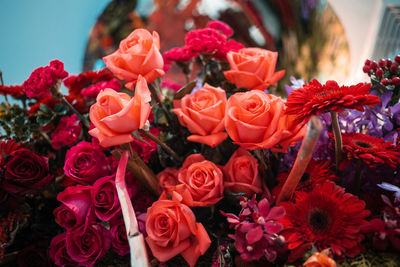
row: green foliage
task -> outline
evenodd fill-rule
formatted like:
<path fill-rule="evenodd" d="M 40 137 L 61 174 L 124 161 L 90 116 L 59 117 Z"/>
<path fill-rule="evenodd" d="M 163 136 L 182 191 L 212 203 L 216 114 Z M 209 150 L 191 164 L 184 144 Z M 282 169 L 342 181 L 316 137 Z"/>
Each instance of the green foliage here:
<path fill-rule="evenodd" d="M 374 267 L 378 266 L 383 267 L 398 267 L 400 263 L 400 255 L 392 253 L 382 252 L 375 252 L 370 250 L 366 252 L 361 254 L 360 254 L 354 258 L 348 259 L 343 263 L 339 266 L 344 267 Z"/>
<path fill-rule="evenodd" d="M 32 136 L 32 132 L 37 131 L 37 125 L 28 118 L 26 110 L 17 105 L 9 106 L 8 107 L 5 103 L 1 103 L 0 108 L 0 125 L 2 129 L 2 137 L 6 137 L 8 139 L 15 139 L 19 142 L 24 142 L 30 140 Z"/>

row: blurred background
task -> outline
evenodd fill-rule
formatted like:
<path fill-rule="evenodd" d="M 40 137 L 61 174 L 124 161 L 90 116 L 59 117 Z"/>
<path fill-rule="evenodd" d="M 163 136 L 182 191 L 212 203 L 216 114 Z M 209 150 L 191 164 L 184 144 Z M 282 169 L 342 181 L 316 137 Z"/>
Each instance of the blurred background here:
<path fill-rule="evenodd" d="M 161 39 L 161 51 L 183 44 L 185 33 L 191 29 L 204 27 L 209 20 L 218 19 L 228 23 L 235 31 L 233 38 L 247 46 L 256 46 L 279 52 L 278 65 L 277 69 L 286 69 L 286 74 L 282 84 L 288 83 L 291 75 L 306 80 L 317 78 L 323 82 L 330 78 L 346 84 L 367 80 L 368 76 L 362 73 L 362 66 L 366 58 L 377 59 L 391 57 L 400 52 L 400 0 L 221 0 L 71 0 L 65 1 L 43 0 L 30 1 L 16 0 L 10 1 L 0 0 L 0 69 L 3 73 L 4 84 L 21 84 L 35 68 L 46 65 L 53 59 L 57 58 L 65 63 L 65 69 L 72 74 L 103 66 L 100 59 L 117 48 L 120 41 L 136 28 L 144 27 L 159 32 Z"/>

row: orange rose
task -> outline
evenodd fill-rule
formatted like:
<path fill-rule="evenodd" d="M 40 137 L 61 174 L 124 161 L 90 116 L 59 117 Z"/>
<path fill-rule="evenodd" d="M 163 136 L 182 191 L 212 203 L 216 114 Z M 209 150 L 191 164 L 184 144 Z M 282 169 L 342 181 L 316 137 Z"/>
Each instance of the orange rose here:
<path fill-rule="evenodd" d="M 92 123 L 94 124 L 95 128 L 89 131 L 89 134 L 99 139 L 100 145 L 107 147 L 130 142 L 133 140 L 131 133 L 136 130 L 144 127 L 150 113 L 151 107 L 149 103 L 151 100 L 151 94 L 147 86 L 146 81 L 142 76 L 139 76 L 133 99 L 127 94 L 123 93 L 119 93 L 111 89 L 106 89 L 100 92 L 97 97 L 97 102 L 91 106 L 89 116 Z"/>
<path fill-rule="evenodd" d="M 139 75 L 143 75 L 146 80 L 149 83 L 153 82 L 156 78 L 165 74 L 163 70 L 164 62 L 161 53 L 159 52 L 160 46 L 159 34 L 153 30 L 153 35 L 145 29 L 135 29 L 128 37 L 121 41 L 118 49 L 113 53 L 103 58 L 106 65 L 114 74 L 117 78 L 127 81 L 126 87 L 132 89 L 135 83 L 136 85 Z"/>
<path fill-rule="evenodd" d="M 270 148 L 274 147 L 281 139 L 284 129 L 279 129 L 278 127 L 280 119 L 284 111 L 284 103 L 282 99 L 273 95 L 262 92 L 264 91 L 254 90 L 243 93 L 237 93 L 231 96 L 228 100 L 227 107 L 227 111 L 225 119 L 225 127 L 228 134 L 234 142 L 244 148 L 252 150 Z"/>
<path fill-rule="evenodd" d="M 201 223 L 196 223 L 195 216 L 190 208 L 176 200 L 158 200 L 147 210 L 146 221 L 146 231 L 148 235 L 146 240 L 154 256 L 161 262 L 166 262 L 180 253 L 190 266 L 194 266 L 199 256 L 205 253 L 211 243 L 209 236 Z"/>
<path fill-rule="evenodd" d="M 278 129 L 283 131 L 282 134 L 281 139 L 278 144 L 271 149 L 271 151 L 276 152 L 282 152 L 286 153 L 288 147 L 295 145 L 298 141 L 302 140 L 307 130 L 307 126 L 304 121 L 300 123 L 295 121 L 295 115 L 291 115 L 283 114 L 279 120 Z"/>
<path fill-rule="evenodd" d="M 179 169 L 178 179 L 181 183 L 185 184 L 193 199 L 193 206 L 209 206 L 214 204 L 223 198 L 223 175 L 221 170 L 213 163 L 206 160 L 201 154 L 191 154 L 184 162 L 180 170 Z"/>
<path fill-rule="evenodd" d="M 263 191 L 261 178 L 258 171 L 258 163 L 257 159 L 252 156 L 248 151 L 242 148 L 235 151 L 227 163 L 223 168 L 224 178 L 224 185 L 225 189 L 234 193 L 244 193 L 248 196 L 258 193 Z"/>
<path fill-rule="evenodd" d="M 178 179 L 178 170 L 174 168 L 167 168 L 160 172 L 161 173 L 157 174 L 157 178 L 159 182 L 159 184 L 161 191 L 175 185 L 179 184 Z"/>
<path fill-rule="evenodd" d="M 188 128 L 193 135 L 189 136 L 187 140 L 194 142 L 203 143 L 208 145 L 214 147 L 226 139 L 227 135 L 224 131 L 224 120 L 226 104 L 226 95 L 225 91 L 218 87 L 214 87 L 207 84 L 193 94 L 186 95 L 180 100 L 174 101 L 174 107 L 173 111 L 178 117 L 180 124 Z"/>
<path fill-rule="evenodd" d="M 326 255 L 323 250 L 321 253 L 316 252 L 310 257 L 307 260 L 303 265 L 303 266 L 308 267 L 335 267 L 337 266 L 334 260 Z"/>
<path fill-rule="evenodd" d="M 227 57 L 231 67 L 231 70 L 224 72 L 225 77 L 239 88 L 246 88 L 250 90 L 265 90 L 270 85 L 274 84 L 284 76 L 285 72 L 284 70 L 279 71 L 274 73 L 278 55 L 278 52 L 274 52 L 258 48 L 243 48 L 236 52 L 232 51 L 228 52 Z"/>

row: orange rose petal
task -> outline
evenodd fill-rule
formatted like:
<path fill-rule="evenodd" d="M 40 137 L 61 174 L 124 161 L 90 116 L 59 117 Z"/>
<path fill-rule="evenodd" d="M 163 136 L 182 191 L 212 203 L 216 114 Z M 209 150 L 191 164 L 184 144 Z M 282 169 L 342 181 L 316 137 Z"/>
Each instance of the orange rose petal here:
<path fill-rule="evenodd" d="M 226 139 L 228 135 L 224 132 L 221 132 L 213 134 L 204 136 L 198 135 L 192 135 L 186 138 L 190 141 L 193 142 L 202 143 L 208 145 L 212 147 L 215 147 Z"/>
<path fill-rule="evenodd" d="M 116 133 L 107 127 L 101 120 L 103 118 L 99 117 L 99 115 L 100 113 L 103 117 L 104 113 L 103 110 L 97 105 L 95 104 L 90 107 L 90 109 L 89 116 L 90 120 L 98 130 L 99 130 L 104 134 L 110 136 L 112 136 L 116 134 Z"/>
<path fill-rule="evenodd" d="M 235 84 L 238 88 L 246 88 L 250 90 L 255 90 L 253 89 L 257 88 L 257 90 L 264 90 L 267 88 L 267 84 L 264 82 L 258 77 L 253 74 L 255 73 L 251 73 L 239 71 L 225 71 L 224 74 L 227 79 L 231 82 Z"/>
<path fill-rule="evenodd" d="M 194 133 L 202 135 L 207 135 L 207 132 L 196 123 L 181 109 L 172 109 L 172 110 L 178 117 L 180 124 L 188 128 L 188 130 L 192 133 Z"/>
<path fill-rule="evenodd" d="M 285 74 L 285 70 L 281 70 L 277 72 L 276 72 L 268 79 L 268 83 L 272 85 L 276 83 L 278 80 L 282 79 Z"/>
<path fill-rule="evenodd" d="M 196 223 L 197 227 L 197 234 L 195 239 L 194 240 L 193 245 L 181 253 L 181 254 L 191 267 L 195 266 L 195 262 L 196 263 L 198 258 L 206 252 L 209 247 L 211 243 L 211 241 L 204 227 L 201 223 Z"/>
<path fill-rule="evenodd" d="M 204 161 L 205 159 L 203 155 L 199 154 L 192 154 L 186 158 L 182 165 L 181 169 L 185 169 L 187 168 L 194 163 Z"/>
<path fill-rule="evenodd" d="M 104 147 L 108 147 L 125 143 L 129 143 L 129 142 L 133 141 L 133 137 L 131 135 L 125 134 L 114 136 L 107 136 L 101 133 L 98 129 L 95 128 L 89 131 L 90 136 L 91 135 L 97 138 L 98 138 L 100 145 Z"/>
<path fill-rule="evenodd" d="M 191 244 L 190 239 L 183 240 L 179 245 L 175 247 L 169 246 L 164 246 L 166 247 L 159 246 L 157 242 L 152 239 L 148 237 L 146 237 L 146 241 L 149 246 L 151 250 L 153 255 L 161 262 L 165 262 L 169 260 L 177 255 L 181 253 L 191 246 Z"/>

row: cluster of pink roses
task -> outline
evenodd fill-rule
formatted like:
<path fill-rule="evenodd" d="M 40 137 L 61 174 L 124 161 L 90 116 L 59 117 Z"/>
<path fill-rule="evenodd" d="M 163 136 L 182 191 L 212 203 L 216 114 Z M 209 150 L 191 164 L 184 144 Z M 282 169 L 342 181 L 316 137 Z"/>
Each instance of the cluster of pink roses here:
<path fill-rule="evenodd" d="M 55 219 L 58 224 L 67 230 L 52 240 L 50 255 L 56 264 L 61 266 L 71 264 L 78 264 L 82 266 L 91 266 L 109 250 L 110 246 L 120 255 L 125 255 L 129 253 L 129 246 L 124 225 L 120 206 L 115 185 L 116 159 L 106 156 L 99 145 L 82 141 L 67 152 L 64 168 L 65 178 L 64 185 L 79 183 L 74 186 L 67 186 L 65 190 L 57 195 L 57 200 L 63 204 L 54 210 Z M 128 194 L 132 197 L 139 193 L 140 188 L 132 175 L 127 175 Z M 134 206 L 138 210 L 144 211 L 147 206 Z M 106 222 L 110 225 L 106 228 L 102 222 Z M 144 215 L 139 215 L 139 219 L 144 219 Z"/>

